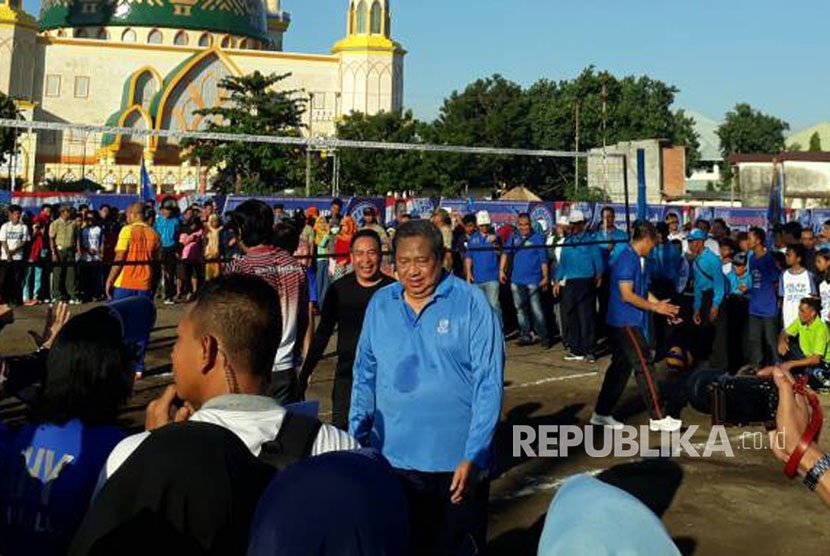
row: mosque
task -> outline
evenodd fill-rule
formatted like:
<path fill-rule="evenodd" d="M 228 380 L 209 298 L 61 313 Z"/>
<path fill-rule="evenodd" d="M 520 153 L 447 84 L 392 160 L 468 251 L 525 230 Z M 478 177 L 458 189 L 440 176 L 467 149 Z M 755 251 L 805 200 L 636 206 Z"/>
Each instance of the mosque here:
<path fill-rule="evenodd" d="M 389 0 L 349 0 L 344 38 L 335 44 L 328 55 L 283 52 L 284 36 L 291 24 L 290 14 L 281 9 L 280 0 L 43 0 L 38 20 L 24 11 L 19 0 L 0 0 L 0 92 L 15 98 L 25 120 L 164 130 L 200 130 L 205 122 L 193 111 L 218 106 L 223 100 L 217 84 L 226 76 L 260 72 L 292 75 L 282 83 L 287 89 L 303 91 L 308 129 L 314 135 L 333 135 L 338 119 L 353 112 L 373 113 L 401 110 L 403 100 L 403 64 L 406 51 L 392 37 L 392 19 Z M 52 181 L 72 182 L 85 178 L 103 186 L 107 192 L 137 193 L 142 158 L 158 191 L 183 192 L 204 189 L 207 180 L 202 169 L 182 159 L 176 141 L 125 135 L 108 135 L 63 131 L 40 131 L 20 136 L 18 157 L 0 169 L 0 178 L 14 174 L 23 188 L 35 189 Z"/>

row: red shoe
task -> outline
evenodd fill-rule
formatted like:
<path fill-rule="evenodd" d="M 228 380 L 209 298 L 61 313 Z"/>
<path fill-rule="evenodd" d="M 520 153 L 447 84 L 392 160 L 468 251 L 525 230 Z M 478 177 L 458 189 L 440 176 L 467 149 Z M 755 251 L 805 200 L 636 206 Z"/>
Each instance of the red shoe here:
<path fill-rule="evenodd" d="M 29 307 L 39 305 L 40 302 L 37 300 L 33 299 L 24 303 L 24 305 Z"/>

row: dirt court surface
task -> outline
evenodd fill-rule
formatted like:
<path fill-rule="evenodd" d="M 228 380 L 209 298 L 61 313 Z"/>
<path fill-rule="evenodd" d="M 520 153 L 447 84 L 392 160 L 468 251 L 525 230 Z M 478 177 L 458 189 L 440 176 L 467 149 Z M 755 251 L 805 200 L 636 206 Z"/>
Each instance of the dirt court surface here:
<path fill-rule="evenodd" d="M 766 436 L 748 436 L 761 429 L 727 429 L 735 457 L 717 453 L 708 458 L 695 458 L 685 454 L 671 459 L 611 458 L 590 458 L 581 448 L 572 450 L 566 458 L 545 458 L 511 457 L 512 425 L 539 425 L 587 424 L 609 358 L 605 357 L 595 364 L 563 362 L 560 347 L 546 351 L 537 346 L 521 348 L 508 343 L 504 416 L 498 436 L 500 475 L 492 484 L 488 554 L 509 556 L 534 555 L 549 503 L 563 481 L 576 474 L 588 473 L 602 476 L 635 492 L 659 514 L 683 554 L 708 555 L 752 554 L 757 555 L 830 554 L 830 511 L 797 480 L 789 481 L 782 472 L 783 467 L 766 448 Z M 175 340 L 177 320 L 182 306 L 161 307 L 146 363 L 152 375 L 141 382 L 122 417 L 123 426 L 135 429 L 143 425 L 143 407 L 171 380 L 169 354 Z M 16 309 L 16 321 L 0 335 L 0 353 L 9 355 L 33 349 L 26 330 L 42 330 L 43 307 Z M 323 419 L 330 417 L 330 395 L 335 359 L 330 357 L 320 363 L 308 396 L 320 400 Z M 632 377 L 618 416 L 633 425 L 647 424 L 647 417 L 638 399 Z M 683 412 L 684 425 L 699 425 L 691 443 L 700 451 L 710 434 L 709 418 L 687 407 Z M 8 400 L 0 404 L 0 419 L 13 420 L 21 415 L 19 406 Z M 755 450 L 752 443 L 763 437 L 765 446 Z M 821 397 L 827 414 L 830 396 Z M 651 434 L 652 445 L 659 443 L 659 435 Z M 75 314 L 86 307 L 72 307 Z"/>

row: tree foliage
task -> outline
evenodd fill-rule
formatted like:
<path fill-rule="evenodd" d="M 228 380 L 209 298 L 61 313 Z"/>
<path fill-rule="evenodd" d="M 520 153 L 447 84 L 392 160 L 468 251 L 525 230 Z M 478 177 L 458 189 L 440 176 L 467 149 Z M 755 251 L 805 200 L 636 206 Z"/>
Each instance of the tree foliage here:
<path fill-rule="evenodd" d="M 359 149 L 341 149 L 339 153 L 341 166 L 340 179 L 341 193 L 349 195 L 383 196 L 392 191 L 412 191 L 416 193 L 435 183 L 434 163 L 430 154 L 420 152 Z M 424 125 L 416 120 L 410 110 L 402 114 L 385 112 L 370 116 L 359 112 L 345 117 L 338 125 L 338 138 L 346 140 L 361 141 L 375 141 L 393 143 L 421 143 L 421 134 Z"/>
<path fill-rule="evenodd" d="M 740 103 L 733 110 L 727 113 L 724 123 L 720 126 L 716 132 L 721 142 L 721 148 L 724 159 L 735 153 L 746 154 L 778 154 L 786 148 L 784 134 L 790 127 L 787 122 L 765 114 L 745 103 Z"/>
<path fill-rule="evenodd" d="M 305 160 L 303 148 L 258 143 L 200 140 L 189 139 L 182 142 L 185 157 L 217 172 L 214 188 L 226 192 L 233 190 L 248 193 L 267 193 L 304 184 Z M 219 88 L 226 93 L 220 106 L 196 111 L 195 113 L 206 117 L 207 125 L 205 131 L 235 134 L 298 136 L 303 125 L 304 101 L 297 91 L 277 91 L 276 86 L 290 75 L 264 75 L 257 71 L 250 75 L 225 77 L 219 84 Z"/>
<path fill-rule="evenodd" d="M 17 134 L 17 130 L 13 128 L 0 128 L 0 164 L 4 164 L 8 162 L 10 156 L 15 146 Z M 0 118 L 5 119 L 16 119 L 20 117 L 19 111 L 13 100 L 7 95 L 0 93 Z"/>
<path fill-rule="evenodd" d="M 817 131 L 812 134 L 810 138 L 809 151 L 822 151 L 822 146 L 821 139 Z"/>

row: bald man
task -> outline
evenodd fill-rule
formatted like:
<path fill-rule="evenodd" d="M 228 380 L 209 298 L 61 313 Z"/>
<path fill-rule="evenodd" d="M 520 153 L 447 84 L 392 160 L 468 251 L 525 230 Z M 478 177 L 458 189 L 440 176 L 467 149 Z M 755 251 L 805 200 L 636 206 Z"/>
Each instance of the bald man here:
<path fill-rule="evenodd" d="M 160 237 L 156 231 L 145 222 L 145 206 L 139 202 L 129 206 L 127 210 L 127 225 L 120 230 L 115 250 L 115 263 L 123 261 L 131 263 L 154 263 L 160 259 Z M 141 296 L 152 299 L 156 272 L 154 264 L 120 266 L 116 264 L 111 269 L 106 286 L 107 295 L 110 299 L 117 300 L 137 296 Z"/>

